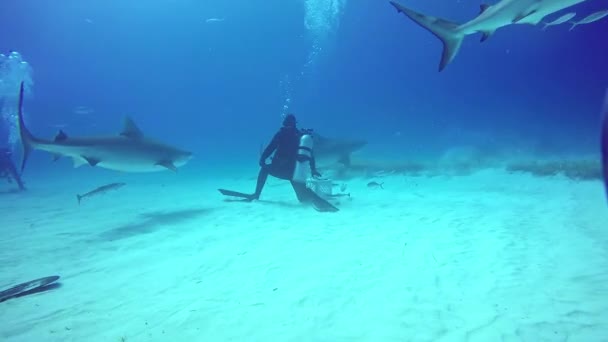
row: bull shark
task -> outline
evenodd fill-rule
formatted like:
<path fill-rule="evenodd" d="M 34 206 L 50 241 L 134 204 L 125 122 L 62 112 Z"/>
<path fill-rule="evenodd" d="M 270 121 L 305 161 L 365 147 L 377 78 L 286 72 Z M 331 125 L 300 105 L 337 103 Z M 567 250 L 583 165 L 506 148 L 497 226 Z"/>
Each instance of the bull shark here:
<path fill-rule="evenodd" d="M 486 41 L 498 28 L 514 24 L 526 24 L 537 25 L 546 16 L 587 0 L 502 0 L 492 6 L 484 4 L 480 6 L 481 10 L 479 15 L 466 23 L 460 24 L 449 21 L 445 19 L 429 16 L 412 10 L 394 1 L 389 1 L 399 12 L 404 14 L 418 24 L 432 33 L 443 42 L 442 56 L 439 66 L 439 71 L 443 70 L 455 57 L 459 50 L 465 36 L 478 33 L 482 34 L 481 42 Z"/>
<path fill-rule="evenodd" d="M 365 146 L 367 142 L 363 140 L 345 140 L 333 139 L 322 136 L 315 132 L 316 133 L 312 133 L 314 144 L 313 148 L 316 161 L 321 160 L 321 162 L 330 160 L 339 162 L 346 166 L 350 166 L 350 158 L 351 154 Z"/>
<path fill-rule="evenodd" d="M 139 129 L 129 117 L 125 118 L 124 128 L 121 133 L 117 135 L 93 137 L 68 137 L 63 131 L 59 132 L 53 141 L 41 139 L 32 135 L 25 125 L 23 117 L 23 94 L 24 90 L 22 81 L 19 96 L 18 121 L 19 131 L 24 154 L 21 166 L 23 172 L 27 159 L 32 150 L 41 150 L 49 152 L 55 156 L 55 160 L 62 156 L 72 157 L 75 167 L 87 164 L 113 170 L 127 172 L 151 172 L 169 169 L 177 172 L 177 167 L 182 166 L 192 157 L 192 153 L 145 137 Z"/>

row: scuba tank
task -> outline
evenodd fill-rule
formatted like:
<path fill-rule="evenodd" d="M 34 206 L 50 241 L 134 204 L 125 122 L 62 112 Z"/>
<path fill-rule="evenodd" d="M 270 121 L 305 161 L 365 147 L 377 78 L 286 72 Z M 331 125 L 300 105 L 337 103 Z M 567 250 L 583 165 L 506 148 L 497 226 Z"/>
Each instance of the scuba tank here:
<path fill-rule="evenodd" d="M 311 170 L 310 161 L 312 157 L 313 144 L 312 129 L 304 129 L 303 134 L 300 138 L 294 171 L 292 178 L 294 182 L 302 183 L 306 183 L 308 178 L 311 176 Z"/>

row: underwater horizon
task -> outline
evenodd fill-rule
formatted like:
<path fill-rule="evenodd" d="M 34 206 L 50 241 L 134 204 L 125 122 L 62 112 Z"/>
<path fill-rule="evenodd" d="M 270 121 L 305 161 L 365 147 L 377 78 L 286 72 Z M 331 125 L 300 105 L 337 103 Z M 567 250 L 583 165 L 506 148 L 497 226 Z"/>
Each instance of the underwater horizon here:
<path fill-rule="evenodd" d="M 161 268 L 181 280 L 179 272 L 211 272 L 216 285 L 198 309 L 221 302 L 240 312 L 245 332 L 226 334 L 231 315 L 214 306 L 209 325 L 200 328 L 188 314 L 152 332 L 140 327 L 133 340 L 248 340 L 298 340 L 302 341 L 383 340 L 495 340 L 497 335 L 461 327 L 488 320 L 486 308 L 460 312 L 458 318 L 422 327 L 386 321 L 365 333 L 341 334 L 358 326 L 350 320 L 337 324 L 331 313 L 320 318 L 310 313 L 330 302 L 343 316 L 350 307 L 361 322 L 371 322 L 384 302 L 371 293 L 423 293 L 408 304 L 423 317 L 450 317 L 454 303 L 474 298 L 455 295 L 457 286 L 486 293 L 483 284 L 493 284 L 487 295 L 492 306 L 508 305 L 495 298 L 519 298 L 547 280 L 585 282 L 577 270 L 606 266 L 606 211 L 602 185 L 600 141 L 601 110 L 608 87 L 608 3 L 599 0 L 569 1 L 572 5 L 549 14 L 537 25 L 516 23 L 542 12 L 542 7 L 569 2 L 560 0 L 511 14 L 513 23 L 499 28 L 482 43 L 482 33 L 467 34 L 452 60 L 440 71 L 443 42 L 386 0 L 270 0 L 266 1 L 124 0 L 7 0 L 0 2 L 0 147 L 10 149 L 17 171 L 27 158 L 22 175 L 27 191 L 17 193 L 9 174 L 0 169 L 0 203 L 4 208 L 0 258 L 8 271 L 0 280 L 0 302 L 14 326 L 0 329 L 0 337 L 15 341 L 42 340 L 47 332 L 21 329 L 39 320 L 21 321 L 10 310 L 34 317 L 26 297 L 4 301 L 1 290 L 21 281 L 62 271 L 62 285 L 54 301 L 91 302 L 84 292 L 70 292 L 70 285 L 112 269 L 98 263 L 97 254 L 124 253 L 124 259 L 113 259 L 121 277 L 98 291 L 146 292 L 132 280 L 141 276 L 153 283 Z M 254 191 L 262 152 L 281 127 L 287 114 L 294 114 L 299 128 L 314 129 L 320 158 L 319 172 L 342 189 L 336 215 L 301 209 L 289 183 L 271 176 L 259 202 L 233 203 L 216 192 L 223 187 Z M 516 340 L 605 340 L 608 289 L 596 278 L 567 303 L 585 303 L 582 308 L 547 309 L 546 316 L 523 330 L 502 323 L 495 329 Z M 398 0 L 401 5 L 426 15 L 419 17 L 451 35 L 463 28 L 433 17 L 461 24 L 497 10 L 474 1 Z M 258 285 L 285 292 L 287 285 L 306 284 L 319 297 L 272 301 L 256 299 Z M 41 145 L 69 144 L 87 136 L 108 136 L 108 150 L 95 155 L 91 142 L 73 156 Z M 118 331 L 98 332 L 92 327 L 46 336 L 51 340 L 116 340 Z M 289 307 L 275 316 L 271 309 L 281 303 L 301 304 L 310 311 L 296 311 L 311 330 L 301 333 L 297 319 L 288 321 Z M 176 280 L 149 295 L 175 290 L 185 309 L 196 290 Z M 23 119 L 33 137 L 19 135 L 18 115 L 20 83 L 24 82 Z M 429 278 L 397 290 L 390 274 L 406 283 L 416 271 Z M 511 310 L 513 314 L 532 310 L 549 306 L 542 298 Z M 117 295 L 90 312 L 107 312 L 122 306 Z M 452 298 L 447 310 L 431 315 L 420 307 L 437 308 L 443 295 Z M 411 267 L 407 276 L 398 273 L 402 256 L 425 264 Z M 31 264 L 41 250 L 59 266 Z M 78 312 L 74 307 L 53 322 L 55 331 Z M 218 264 L 196 267 L 186 263 L 203 255 Z M 269 323 L 277 316 L 281 329 L 254 322 L 255 311 Z M 532 0 L 494 0 L 489 5 L 507 4 L 524 6 Z M 169 298 L 153 304 L 157 313 L 171 311 Z M 144 267 L 138 277 L 129 272 L 126 259 Z M 194 329 L 187 334 L 169 333 L 172 324 Z M 387 287 L 337 285 L 365 283 L 367 277 Z M 378 303 L 378 310 L 363 314 L 363 303 Z M 311 254 L 292 260 L 286 249 Z M 572 285 L 545 290 L 556 297 Z M 593 14 L 595 18 L 571 28 L 572 22 Z M 155 141 L 141 147 L 132 141 L 144 137 Z M 374 271 L 356 273 L 377 259 Z M 419 242 L 401 242 L 402 236 L 419 237 Z M 19 256 L 8 251 L 23 241 Z M 442 240 L 432 256 L 424 251 Z M 478 275 L 488 282 L 467 284 Z M 296 272 L 319 272 L 310 279 Z M 244 265 L 230 258 L 252 258 Z M 573 260 L 594 260 L 582 267 Z M 97 249 L 97 233 L 106 245 Z M 569 238 L 578 249 L 567 251 Z M 47 221 L 49 231 L 35 230 Z M 132 317 L 119 309 L 116 317 Z M 334 245 L 340 256 L 328 254 Z M 217 256 L 232 260 L 222 265 Z M 546 22 L 565 21 L 542 28 Z M 298 231 L 300 217 L 306 225 Z"/>

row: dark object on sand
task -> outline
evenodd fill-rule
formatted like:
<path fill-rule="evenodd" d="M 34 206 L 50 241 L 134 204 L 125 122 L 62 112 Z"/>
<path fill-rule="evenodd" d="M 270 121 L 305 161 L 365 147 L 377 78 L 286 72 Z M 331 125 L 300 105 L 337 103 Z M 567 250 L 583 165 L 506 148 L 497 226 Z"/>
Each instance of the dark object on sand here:
<path fill-rule="evenodd" d="M 384 189 L 383 187 L 383 183 L 379 183 L 374 181 L 367 183 L 367 187 L 372 188 L 379 188 Z"/>
<path fill-rule="evenodd" d="M 11 158 L 13 153 L 7 148 L 2 147 L 4 148 L 0 148 L 0 178 L 6 178 L 10 181 L 14 181 L 18 186 L 20 190 L 25 190 L 24 184 L 19 173 L 17 171 L 13 162 Z"/>
<path fill-rule="evenodd" d="M 50 277 L 45 277 L 19 284 L 8 289 L 0 292 L 0 302 L 4 301 L 11 298 L 39 292 L 44 291 L 44 288 L 58 280 L 61 276 L 48 276 Z"/>
<path fill-rule="evenodd" d="M 608 199 L 608 90 L 604 100 L 604 105 L 602 113 L 601 134 L 601 153 L 602 157 L 603 179 L 607 197 Z"/>
<path fill-rule="evenodd" d="M 107 192 L 113 190 L 117 190 L 127 184 L 125 183 L 109 183 L 111 184 L 104 185 L 97 188 L 82 195 L 76 195 L 78 200 L 79 205 L 80 204 L 82 199 L 100 194 L 103 194 Z"/>

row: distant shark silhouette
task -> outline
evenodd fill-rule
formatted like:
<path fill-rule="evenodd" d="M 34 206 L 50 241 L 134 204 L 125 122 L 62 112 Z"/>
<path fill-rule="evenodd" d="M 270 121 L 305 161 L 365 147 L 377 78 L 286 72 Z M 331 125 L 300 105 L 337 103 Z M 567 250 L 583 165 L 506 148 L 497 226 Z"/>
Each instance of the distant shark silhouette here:
<path fill-rule="evenodd" d="M 368 141 L 360 140 L 346 140 L 334 139 L 322 136 L 315 132 L 312 134 L 314 143 L 313 149 L 316 160 L 326 161 L 331 160 L 341 163 L 346 166 L 350 166 L 350 158 L 352 153 L 360 149 L 366 145 Z"/>
<path fill-rule="evenodd" d="M 486 41 L 498 28 L 514 24 L 526 24 L 537 25 L 546 16 L 587 0 L 503 0 L 493 5 L 481 5 L 481 12 L 477 17 L 463 24 L 454 23 L 444 19 L 425 15 L 412 10 L 394 1 L 389 1 L 398 11 L 404 14 L 418 24 L 432 33 L 441 40 L 444 46 L 441 61 L 439 65 L 439 71 L 443 70 L 455 57 L 465 36 L 482 32 L 481 42 Z"/>
<path fill-rule="evenodd" d="M 69 137 L 61 130 L 53 141 L 45 140 L 33 136 L 25 125 L 23 118 L 23 83 L 21 83 L 19 98 L 18 120 L 19 128 L 24 154 L 21 168 L 23 172 L 28 157 L 33 149 L 41 150 L 53 153 L 56 159 L 65 156 L 72 158 L 76 167 L 87 164 L 113 170 L 128 172 L 152 172 L 167 169 L 176 171 L 178 166 L 182 166 L 192 157 L 192 153 L 146 138 L 129 117 L 125 119 L 124 129 L 119 135 L 94 137 Z"/>

